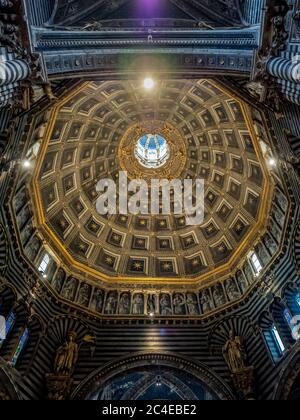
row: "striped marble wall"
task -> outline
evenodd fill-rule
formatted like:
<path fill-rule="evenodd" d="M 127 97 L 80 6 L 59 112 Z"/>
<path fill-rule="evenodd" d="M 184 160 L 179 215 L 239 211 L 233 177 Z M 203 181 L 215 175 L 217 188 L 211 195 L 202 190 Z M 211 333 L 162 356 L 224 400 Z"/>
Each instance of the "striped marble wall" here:
<path fill-rule="evenodd" d="M 240 3 L 241 7 L 242 15 L 245 21 L 246 22 L 250 24 L 256 24 L 260 22 L 261 22 L 263 8 L 265 0 L 241 0 Z"/>

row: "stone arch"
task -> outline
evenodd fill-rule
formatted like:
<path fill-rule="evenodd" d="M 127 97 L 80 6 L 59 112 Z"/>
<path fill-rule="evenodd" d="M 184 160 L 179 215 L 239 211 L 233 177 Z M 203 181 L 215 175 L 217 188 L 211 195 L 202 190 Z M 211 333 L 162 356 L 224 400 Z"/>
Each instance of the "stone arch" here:
<path fill-rule="evenodd" d="M 74 400 L 86 400 L 108 381 L 123 372 L 124 373 L 137 368 L 161 366 L 161 367 L 179 369 L 190 374 L 200 382 L 214 395 L 221 400 L 235 400 L 234 395 L 229 386 L 225 383 L 214 373 L 203 364 L 172 353 L 164 352 L 148 352 L 144 353 L 138 353 L 128 357 L 116 360 L 93 372 L 75 389 L 71 397 Z"/>
<path fill-rule="evenodd" d="M 282 369 L 279 375 L 278 384 L 275 390 L 274 395 L 274 400 L 299 400 L 300 394 L 300 350 L 297 345 L 291 352 L 285 361 Z"/>
<path fill-rule="evenodd" d="M 7 365 L 7 363 L 3 361 L 0 361 L 0 401 L 11 400 L 15 401 L 16 400 L 21 400 L 23 399 L 20 393 L 15 384 L 17 383 L 13 369 Z"/>

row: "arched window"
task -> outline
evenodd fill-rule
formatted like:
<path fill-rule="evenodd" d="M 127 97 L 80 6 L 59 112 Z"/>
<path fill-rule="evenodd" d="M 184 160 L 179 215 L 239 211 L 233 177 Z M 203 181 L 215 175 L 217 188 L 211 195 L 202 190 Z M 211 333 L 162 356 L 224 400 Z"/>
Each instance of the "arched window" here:
<path fill-rule="evenodd" d="M 3 344 L 5 340 L 8 336 L 9 334 L 12 330 L 15 324 L 16 320 L 16 315 L 12 310 L 8 315 L 5 321 L 5 330 L 3 331 L 3 335 L 4 339 L 0 339 L 0 349 Z"/>
<path fill-rule="evenodd" d="M 295 301 L 296 299 L 296 304 L 297 304 L 299 308 L 300 306 L 300 294 L 299 292 L 296 296 Z"/>
<path fill-rule="evenodd" d="M 12 366 L 16 366 L 18 359 L 23 350 L 26 345 L 28 341 L 29 336 L 29 332 L 27 328 L 25 328 L 22 334 L 19 339 L 18 344 L 16 348 L 12 358 L 11 361 Z"/>
<path fill-rule="evenodd" d="M 38 271 L 44 275 L 46 275 L 47 271 L 49 267 L 50 261 L 51 263 L 50 255 L 47 253 L 45 253 L 39 266 Z"/>
<path fill-rule="evenodd" d="M 285 353 L 286 349 L 284 344 L 278 331 L 276 326 L 274 324 L 272 328 L 272 333 L 279 351 L 281 354 L 282 356 Z"/>
<path fill-rule="evenodd" d="M 275 324 L 273 324 L 271 328 L 264 331 L 264 336 L 268 347 L 274 361 L 274 362 L 278 362 L 282 357 L 285 353 L 286 349 L 282 339 L 277 328 Z"/>
<path fill-rule="evenodd" d="M 256 253 L 254 252 L 252 252 L 249 256 L 250 262 L 256 276 L 258 276 L 263 269 L 262 265 L 261 264 Z"/>

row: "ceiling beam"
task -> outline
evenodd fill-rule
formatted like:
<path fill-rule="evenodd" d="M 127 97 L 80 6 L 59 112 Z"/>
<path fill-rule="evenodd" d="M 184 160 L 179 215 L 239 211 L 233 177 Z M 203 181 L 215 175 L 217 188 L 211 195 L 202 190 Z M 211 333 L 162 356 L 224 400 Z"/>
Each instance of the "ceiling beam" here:
<path fill-rule="evenodd" d="M 103 19 L 108 15 L 124 5 L 131 0 L 120 0 L 112 2 L 111 0 L 64 0 L 63 2 L 59 2 L 52 23 L 56 25 L 66 26 L 70 26 L 74 25 L 79 21 L 85 18 L 90 16 L 97 11 L 97 19 L 99 20 Z"/>
<path fill-rule="evenodd" d="M 214 22 L 219 25 L 230 26 L 242 25 L 243 23 L 242 15 L 240 9 L 239 4 L 237 0 L 170 0 L 172 3 L 196 20 L 203 20 L 207 19 L 211 22 Z"/>

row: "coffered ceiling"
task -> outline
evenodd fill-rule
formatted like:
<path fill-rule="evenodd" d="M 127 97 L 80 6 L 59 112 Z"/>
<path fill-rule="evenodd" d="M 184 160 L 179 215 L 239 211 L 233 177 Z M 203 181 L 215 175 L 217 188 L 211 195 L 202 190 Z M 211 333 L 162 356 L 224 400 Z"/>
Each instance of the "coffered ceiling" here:
<path fill-rule="evenodd" d="M 154 91 L 145 91 L 142 81 L 121 81 L 91 82 L 84 84 L 54 110 L 35 171 L 33 183 L 35 217 L 40 233 L 63 260 L 78 271 L 111 283 L 118 281 L 153 283 L 198 283 L 205 279 L 226 274 L 248 251 L 266 223 L 271 189 L 267 173 L 244 105 L 210 80 L 157 81 Z M 200 178 L 205 180 L 205 220 L 201 226 L 187 226 L 185 217 L 178 215 L 123 215 L 101 216 L 97 213 L 96 202 L 98 196 L 96 185 L 99 180 L 107 177 L 117 181 L 119 172 L 131 158 L 134 163 L 134 156 L 122 154 L 126 134 L 134 126 L 151 126 L 154 122 L 173 127 L 182 142 L 181 154 L 176 150 L 170 158 L 176 164 L 179 155 L 183 163 L 176 175 L 183 179 L 195 179 Z M 166 173 L 157 171 L 158 177 L 165 177 Z M 138 175 L 144 176 L 141 167 Z"/>

